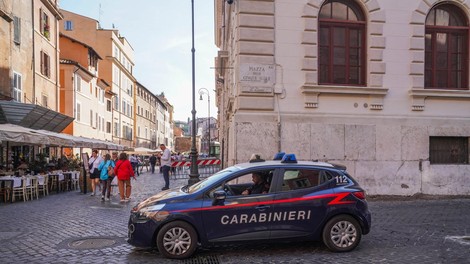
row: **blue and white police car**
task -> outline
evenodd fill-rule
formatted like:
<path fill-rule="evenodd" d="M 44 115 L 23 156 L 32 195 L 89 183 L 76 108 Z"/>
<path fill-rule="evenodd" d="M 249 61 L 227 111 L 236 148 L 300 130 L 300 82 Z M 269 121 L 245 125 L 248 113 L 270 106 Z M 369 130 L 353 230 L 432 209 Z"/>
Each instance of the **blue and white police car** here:
<path fill-rule="evenodd" d="M 284 240 L 320 240 L 333 252 L 343 252 L 352 250 L 358 246 L 362 236 L 369 233 L 371 226 L 371 215 L 368 209 L 365 192 L 347 172 L 345 167 L 322 162 L 306 161 L 297 161 L 294 154 L 286 154 L 279 160 L 280 154 L 272 161 L 259 160 L 229 167 L 193 185 L 163 191 L 139 203 L 132 209 L 128 225 L 128 243 L 140 248 L 156 247 L 163 256 L 170 258 L 181 259 L 190 257 L 198 247 L 207 247 L 220 243 Z"/>

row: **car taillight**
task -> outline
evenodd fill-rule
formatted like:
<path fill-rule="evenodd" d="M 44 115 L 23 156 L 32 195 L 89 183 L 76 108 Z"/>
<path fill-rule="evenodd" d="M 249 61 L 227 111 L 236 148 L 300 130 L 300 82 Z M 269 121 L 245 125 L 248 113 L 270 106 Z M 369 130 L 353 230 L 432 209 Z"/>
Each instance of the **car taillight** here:
<path fill-rule="evenodd" d="M 359 199 L 363 200 L 366 199 L 366 195 L 364 191 L 361 191 L 357 192 L 353 192 L 352 194 Z"/>

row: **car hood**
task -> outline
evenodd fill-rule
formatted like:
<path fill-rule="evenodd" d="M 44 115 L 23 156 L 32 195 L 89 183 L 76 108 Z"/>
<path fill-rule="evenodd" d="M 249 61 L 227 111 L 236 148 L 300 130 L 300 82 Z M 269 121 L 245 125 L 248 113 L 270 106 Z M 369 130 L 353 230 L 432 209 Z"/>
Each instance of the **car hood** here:
<path fill-rule="evenodd" d="M 146 199 L 138 204 L 136 209 L 139 210 L 142 208 L 148 207 L 149 206 L 176 200 L 181 200 L 178 198 L 184 198 L 188 196 L 188 194 L 182 191 L 181 188 L 173 188 L 175 189 L 166 190 L 158 193 Z"/>

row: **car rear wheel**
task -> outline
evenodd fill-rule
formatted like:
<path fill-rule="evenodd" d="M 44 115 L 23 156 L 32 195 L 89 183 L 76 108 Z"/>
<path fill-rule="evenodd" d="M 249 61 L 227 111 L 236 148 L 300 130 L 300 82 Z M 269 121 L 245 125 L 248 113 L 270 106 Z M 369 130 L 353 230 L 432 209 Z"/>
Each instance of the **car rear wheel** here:
<path fill-rule="evenodd" d="M 361 227 L 357 221 L 353 217 L 346 215 L 340 215 L 334 217 L 328 221 L 323 230 L 323 242 L 331 251 L 336 252 L 345 252 L 350 251 L 357 247 L 361 239 L 362 235 L 362 231 Z"/>
<path fill-rule="evenodd" d="M 197 234 L 193 227 L 189 224 L 185 222 L 179 221 L 174 221 L 176 222 L 171 222 L 162 227 L 157 236 L 157 248 L 161 254 L 168 258 L 178 259 L 182 259 L 190 257 L 193 254 L 197 247 Z"/>

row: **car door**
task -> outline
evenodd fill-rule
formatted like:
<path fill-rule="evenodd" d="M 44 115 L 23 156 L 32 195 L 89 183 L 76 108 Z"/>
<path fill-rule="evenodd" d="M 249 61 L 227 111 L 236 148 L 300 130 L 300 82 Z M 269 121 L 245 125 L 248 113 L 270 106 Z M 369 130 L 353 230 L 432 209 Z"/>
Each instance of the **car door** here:
<path fill-rule="evenodd" d="M 268 218 L 272 210 L 272 206 L 273 194 L 269 193 L 242 195 L 242 189 L 248 187 L 250 184 L 252 172 L 240 174 L 218 185 L 206 194 L 203 201 L 203 205 L 202 216 L 206 237 L 209 242 L 243 241 L 256 240 L 269 239 L 269 231 Z M 214 191 L 225 190 L 227 194 L 225 198 L 222 202 L 214 206 Z"/>
<path fill-rule="evenodd" d="M 273 202 L 272 215 L 270 223 L 271 239 L 294 237 L 303 237 L 312 235 L 316 232 L 325 218 L 329 209 L 329 202 L 333 199 L 334 187 L 333 176 L 327 172 L 320 169 L 304 168 L 286 168 L 279 171 L 273 183 L 277 186 L 276 193 L 273 198 Z"/>

